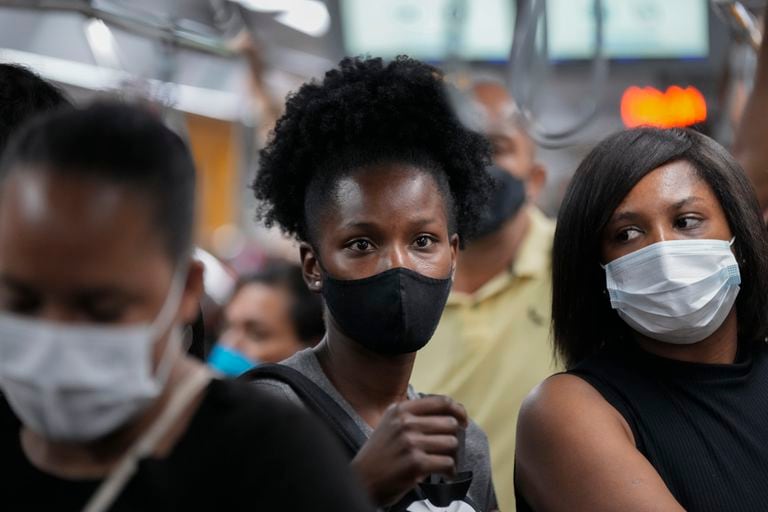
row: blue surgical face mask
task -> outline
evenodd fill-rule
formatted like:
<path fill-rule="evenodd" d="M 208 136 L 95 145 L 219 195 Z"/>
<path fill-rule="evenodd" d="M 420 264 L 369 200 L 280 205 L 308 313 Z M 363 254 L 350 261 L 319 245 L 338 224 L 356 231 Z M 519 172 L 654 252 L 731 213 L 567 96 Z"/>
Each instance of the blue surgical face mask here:
<path fill-rule="evenodd" d="M 713 240 L 674 240 L 656 243 L 617 259 L 605 265 L 606 287 L 610 295 L 611 305 L 628 325 L 638 332 L 653 339 L 674 344 L 693 344 L 705 339 L 721 326 L 735 304 L 741 282 L 738 264 L 731 249 L 733 241 Z"/>
<path fill-rule="evenodd" d="M 254 361 L 235 349 L 219 343 L 217 343 L 212 350 L 207 361 L 209 366 L 218 372 L 228 377 L 237 377 L 254 367 L 258 365 L 258 362 Z"/>

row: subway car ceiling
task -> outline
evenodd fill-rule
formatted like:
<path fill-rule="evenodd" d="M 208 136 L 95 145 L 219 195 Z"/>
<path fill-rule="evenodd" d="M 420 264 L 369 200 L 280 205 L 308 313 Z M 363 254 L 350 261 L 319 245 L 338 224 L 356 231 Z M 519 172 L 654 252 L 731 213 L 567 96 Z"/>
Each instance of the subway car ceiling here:
<path fill-rule="evenodd" d="M 34 1 L 0 0 L 0 59 L 27 63 L 46 77 L 85 91 L 132 87 L 140 94 L 149 94 L 184 111 L 231 121 L 242 121 L 248 96 L 247 67 L 232 46 L 239 31 L 248 29 L 262 50 L 270 84 L 283 95 L 308 77 L 317 76 L 345 54 L 369 54 L 390 57 L 403 53 L 444 66 L 448 72 L 479 70 L 512 81 L 526 101 L 527 108 L 554 127 L 570 125 L 585 113 L 582 98 L 592 98 L 598 111 L 594 121 L 581 132 L 589 140 L 622 126 L 620 107 L 624 92 L 632 86 L 653 88 L 664 94 L 670 86 L 695 87 L 714 105 L 726 61 L 730 38 L 728 28 L 707 0 L 603 0 L 603 51 L 606 69 L 604 84 L 594 87 L 595 20 L 593 0 L 550 0 L 545 3 L 532 0 L 418 0 L 327 0 L 278 0 L 112 1 Z M 517 52 L 518 66 L 510 69 L 509 58 L 513 40 L 533 34 L 534 43 Z"/>

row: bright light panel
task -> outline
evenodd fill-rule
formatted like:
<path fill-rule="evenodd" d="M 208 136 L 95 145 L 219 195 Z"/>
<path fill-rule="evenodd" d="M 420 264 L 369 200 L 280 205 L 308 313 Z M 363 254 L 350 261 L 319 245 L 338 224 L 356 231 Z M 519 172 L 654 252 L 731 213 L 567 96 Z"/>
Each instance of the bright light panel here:
<path fill-rule="evenodd" d="M 351 55 L 369 54 L 373 56 L 390 57 L 402 54 L 429 61 L 440 61 L 445 59 L 452 47 L 455 56 L 471 60 L 504 60 L 508 58 L 511 46 L 514 26 L 514 11 L 511 0 L 465 0 L 466 15 L 457 34 L 452 33 L 450 10 L 454 0 L 341 0 L 342 26 L 346 52 Z"/>
<path fill-rule="evenodd" d="M 604 14 L 604 45 L 606 56 L 613 58 L 639 59 L 648 58 L 703 58 L 708 56 L 709 46 L 708 4 L 707 0 L 603 0 Z M 586 59 L 593 55 L 595 46 L 594 33 L 595 25 L 593 0 L 547 0 L 548 36 L 549 57 L 556 60 L 567 59 Z"/>

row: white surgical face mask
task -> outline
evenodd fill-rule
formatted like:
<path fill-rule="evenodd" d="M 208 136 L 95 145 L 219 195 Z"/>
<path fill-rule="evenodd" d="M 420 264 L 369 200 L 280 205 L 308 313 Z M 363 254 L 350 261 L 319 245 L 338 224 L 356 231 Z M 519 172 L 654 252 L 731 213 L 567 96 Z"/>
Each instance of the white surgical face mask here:
<path fill-rule="evenodd" d="M 180 302 L 184 283 L 180 272 L 176 277 L 163 307 L 153 323 L 123 326 L 77 325 L 50 322 L 0 312 L 0 389 L 24 425 L 49 440 L 79 442 L 97 439 L 113 431 L 147 408 L 161 394 L 180 346 L 180 336 L 177 329 L 173 329 L 157 371 L 153 371 L 153 351 L 155 343 L 172 324 Z"/>
<path fill-rule="evenodd" d="M 740 277 L 738 265 L 730 247 L 733 242 L 718 240 L 675 240 L 656 243 L 619 258 L 605 265 L 606 283 L 612 306 L 629 326 L 641 334 L 660 341 L 677 344 L 693 344 L 705 339 L 721 326 L 734 304 L 739 291 Z"/>

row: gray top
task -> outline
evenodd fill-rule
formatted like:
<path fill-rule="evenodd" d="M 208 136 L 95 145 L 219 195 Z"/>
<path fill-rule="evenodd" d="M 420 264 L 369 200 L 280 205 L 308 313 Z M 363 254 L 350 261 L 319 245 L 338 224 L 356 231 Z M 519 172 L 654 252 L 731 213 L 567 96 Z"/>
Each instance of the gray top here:
<path fill-rule="evenodd" d="M 464 461 L 460 463 L 460 471 L 473 470 L 473 479 L 468 496 L 479 512 L 493 511 L 498 508 L 491 475 L 490 456 L 486 435 L 477 424 L 471 421 L 466 432 Z M 368 438 L 374 431 L 339 393 L 324 373 L 313 349 L 304 349 L 281 363 L 298 371 L 310 379 L 338 403 Z M 251 383 L 265 393 L 293 403 L 303 408 L 304 404 L 287 383 L 269 379 L 261 379 Z M 408 399 L 416 399 L 422 396 L 409 385 L 408 392 Z"/>

